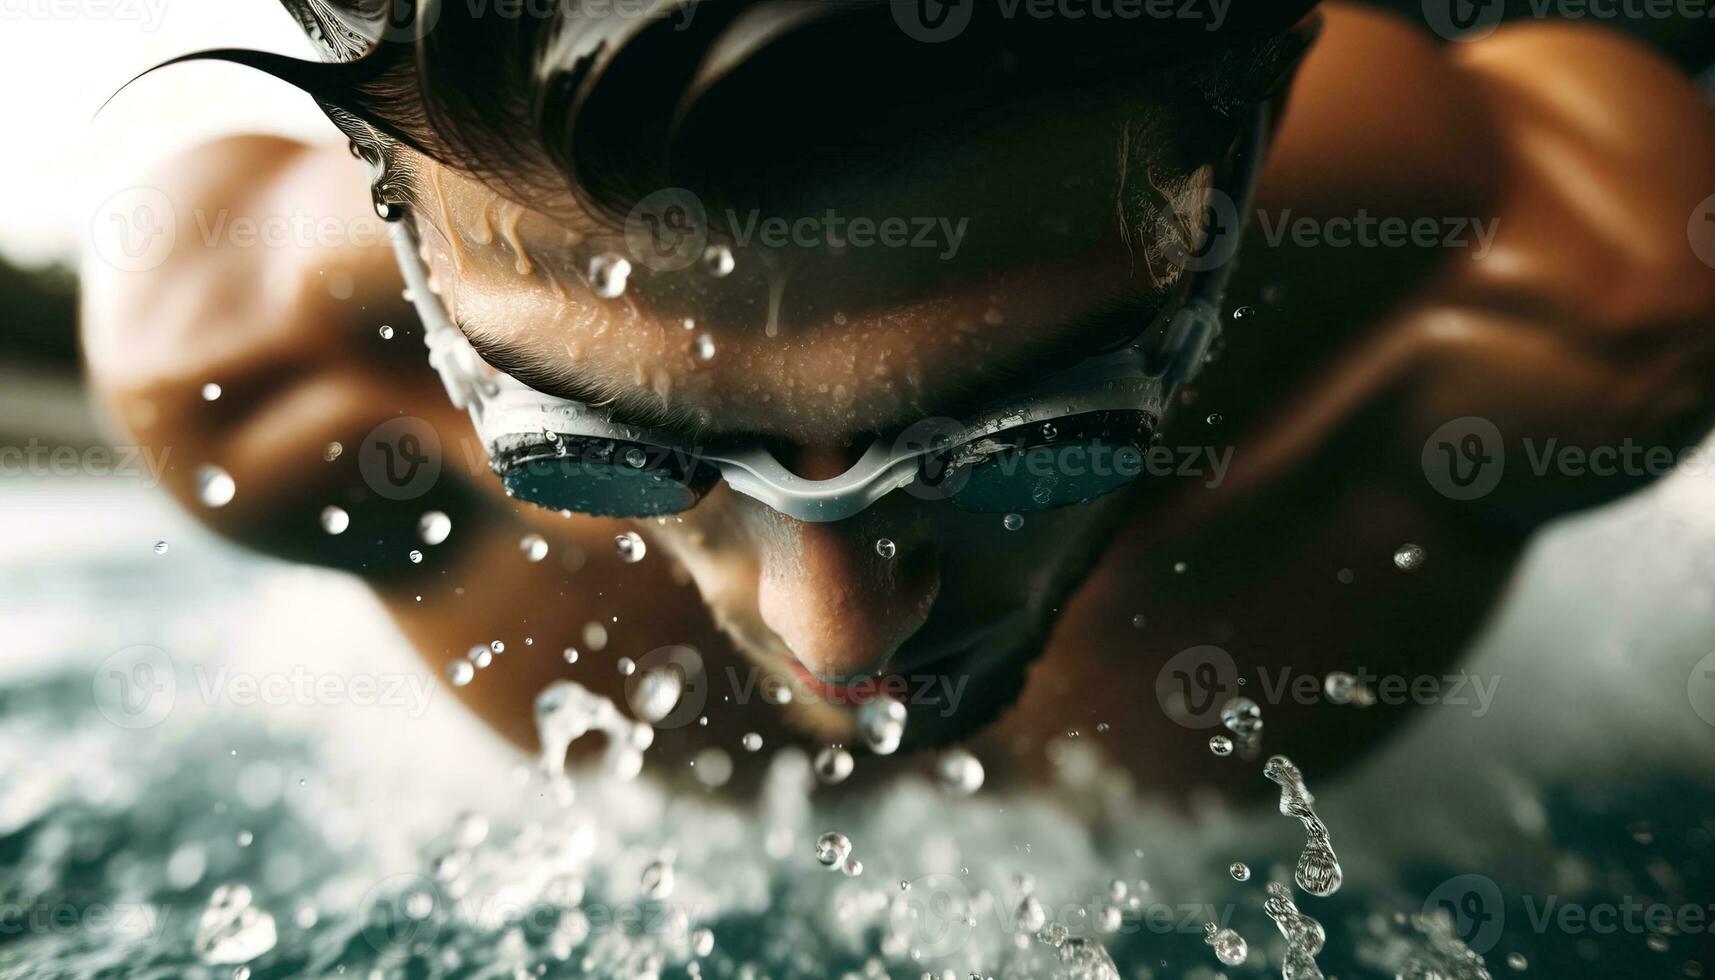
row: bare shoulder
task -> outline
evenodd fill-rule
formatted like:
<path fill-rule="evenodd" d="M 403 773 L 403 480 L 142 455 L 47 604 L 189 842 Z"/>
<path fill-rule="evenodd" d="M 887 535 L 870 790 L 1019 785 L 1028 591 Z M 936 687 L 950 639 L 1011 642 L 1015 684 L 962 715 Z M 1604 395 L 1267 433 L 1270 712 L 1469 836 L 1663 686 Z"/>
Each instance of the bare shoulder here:
<path fill-rule="evenodd" d="M 1473 81 L 1472 92 L 1492 118 L 1505 165 L 1501 178 L 1506 198 L 1496 260 L 1484 270 L 1492 282 L 1526 283 L 1537 292 L 1564 297 L 1590 331 L 1631 333 L 1689 325 L 1706 332 L 1715 308 L 1715 114 L 1687 78 L 1672 65 L 1629 37 L 1600 27 L 1560 22 L 1508 25 L 1479 42 L 1449 45 L 1446 56 Z M 1525 261 L 1529 250 L 1553 261 Z"/>

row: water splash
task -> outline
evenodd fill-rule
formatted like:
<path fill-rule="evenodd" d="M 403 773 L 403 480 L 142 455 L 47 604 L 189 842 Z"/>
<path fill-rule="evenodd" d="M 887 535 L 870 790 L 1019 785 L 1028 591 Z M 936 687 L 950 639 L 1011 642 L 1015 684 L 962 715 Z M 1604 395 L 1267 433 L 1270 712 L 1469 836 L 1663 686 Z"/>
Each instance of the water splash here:
<path fill-rule="evenodd" d="M 1264 911 L 1275 924 L 1288 944 L 1282 962 L 1282 980 L 1325 980 L 1315 958 L 1325 945 L 1325 932 L 1317 920 L 1302 913 L 1292 900 L 1290 891 L 1284 884 L 1272 882 L 1266 887 L 1269 897 L 1264 904 Z"/>
<path fill-rule="evenodd" d="M 1338 891 L 1343 881 L 1343 871 L 1333 850 L 1327 829 L 1314 810 L 1314 798 L 1305 786 L 1301 771 L 1284 755 L 1270 757 L 1264 768 L 1264 775 L 1281 787 L 1279 809 L 1282 814 L 1301 819 L 1308 839 L 1295 869 L 1295 882 L 1308 894 L 1326 898 Z"/>

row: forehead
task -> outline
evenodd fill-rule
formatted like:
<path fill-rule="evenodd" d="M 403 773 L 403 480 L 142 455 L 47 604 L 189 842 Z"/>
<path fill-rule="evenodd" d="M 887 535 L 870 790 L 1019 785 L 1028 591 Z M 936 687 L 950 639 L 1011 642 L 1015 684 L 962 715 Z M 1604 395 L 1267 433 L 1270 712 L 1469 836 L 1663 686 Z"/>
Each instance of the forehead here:
<path fill-rule="evenodd" d="M 831 210 L 809 222 L 783 223 L 754 215 L 748 241 L 731 248 L 731 271 L 721 276 L 700 260 L 684 268 L 662 268 L 625 233 L 582 213 L 568 197 L 547 213 L 514 203 L 477 181 L 426 161 L 418 187 L 421 246 L 433 284 L 459 326 L 497 366 L 546 391 L 570 378 L 581 391 L 600 391 L 620 414 L 641 407 L 713 430 L 764 434 L 813 443 L 907 423 L 993 386 L 1025 381 L 1046 357 L 1095 339 L 1142 330 L 1162 282 L 1121 243 L 1094 236 L 1084 248 L 1043 248 L 1038 258 L 1004 263 L 986 262 L 972 236 L 1019 233 L 1001 223 L 933 215 L 868 216 Z M 611 272 L 622 259 L 630 268 L 624 291 L 614 294 Z"/>

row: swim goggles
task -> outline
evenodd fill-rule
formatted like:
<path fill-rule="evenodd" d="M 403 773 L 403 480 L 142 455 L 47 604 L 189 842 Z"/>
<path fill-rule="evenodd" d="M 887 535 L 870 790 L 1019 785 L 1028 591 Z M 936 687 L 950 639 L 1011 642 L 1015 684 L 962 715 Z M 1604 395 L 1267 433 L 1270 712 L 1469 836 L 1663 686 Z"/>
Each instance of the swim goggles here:
<path fill-rule="evenodd" d="M 1088 501 L 1133 483 L 1175 388 L 1195 376 L 1221 328 L 1221 306 L 1244 216 L 1249 214 L 1266 138 L 1268 106 L 1263 105 L 1236 147 L 1234 207 L 1223 216 L 1212 206 L 1207 234 L 1186 303 L 1159 317 L 1122 349 L 1098 353 L 960 419 L 930 418 L 873 442 L 844 473 L 826 480 L 811 480 L 792 473 L 764 445 L 694 447 L 676 433 L 613 421 L 603 408 L 542 393 L 486 364 L 458 329 L 431 288 L 410 220 L 392 223 L 393 244 L 413 303 L 423 322 L 429 357 L 455 407 L 467 410 L 499 479 L 512 497 L 548 508 L 604 517 L 648 518 L 690 510 L 718 481 L 782 514 L 807 523 L 849 519 L 897 489 L 925 499 L 946 499 L 969 511 L 1003 513 L 1036 511 Z"/>

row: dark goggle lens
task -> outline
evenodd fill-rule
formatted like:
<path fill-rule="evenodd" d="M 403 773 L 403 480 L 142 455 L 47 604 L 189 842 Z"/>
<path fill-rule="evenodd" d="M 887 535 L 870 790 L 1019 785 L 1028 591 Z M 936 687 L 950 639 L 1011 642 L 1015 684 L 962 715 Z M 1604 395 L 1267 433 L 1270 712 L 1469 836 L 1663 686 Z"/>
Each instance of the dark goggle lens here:
<path fill-rule="evenodd" d="M 1133 483 L 1143 472 L 1144 452 L 1154 431 L 1155 419 L 1145 412 L 1093 412 L 1003 431 L 955 451 L 958 460 L 942 478 L 944 486 L 957 486 L 950 498 L 962 509 L 983 513 L 1045 510 L 1089 501 Z"/>
<path fill-rule="evenodd" d="M 676 514 L 692 508 L 720 477 L 717 469 L 669 448 L 616 440 L 544 435 L 505 440 L 495 451 L 492 466 L 511 496 L 542 507 L 600 517 L 639 518 Z"/>

